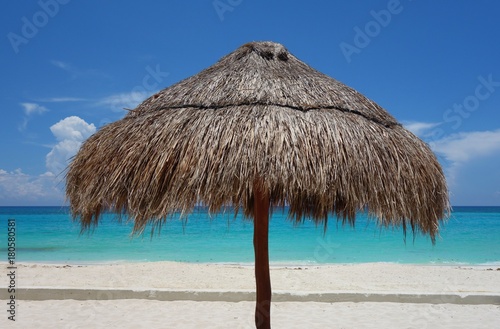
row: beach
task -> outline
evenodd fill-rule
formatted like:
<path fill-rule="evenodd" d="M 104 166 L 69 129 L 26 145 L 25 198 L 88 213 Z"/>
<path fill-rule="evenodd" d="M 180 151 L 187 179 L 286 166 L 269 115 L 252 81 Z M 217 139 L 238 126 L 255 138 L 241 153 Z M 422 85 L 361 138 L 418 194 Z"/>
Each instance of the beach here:
<path fill-rule="evenodd" d="M 255 285 L 252 266 L 236 264 L 200 264 L 176 262 L 129 262 L 109 264 L 62 264 L 24 263 L 16 265 L 16 325 L 21 328 L 248 328 L 253 328 L 254 298 Z M 271 313 L 273 328 L 432 328 L 494 328 L 500 321 L 500 270 L 497 266 L 419 265 L 384 263 L 365 263 L 310 266 L 276 265 L 271 267 L 273 294 Z M 4 306 L 9 297 L 7 290 L 9 277 L 2 274 L 0 298 Z M 4 313 L 0 323 L 12 324 Z M 7 264 L 2 263 L 2 273 L 8 273 Z"/>

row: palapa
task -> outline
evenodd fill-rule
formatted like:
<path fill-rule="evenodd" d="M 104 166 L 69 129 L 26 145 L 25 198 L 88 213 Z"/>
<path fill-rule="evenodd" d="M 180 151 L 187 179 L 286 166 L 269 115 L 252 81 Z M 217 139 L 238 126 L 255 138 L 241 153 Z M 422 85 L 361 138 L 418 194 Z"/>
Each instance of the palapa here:
<path fill-rule="evenodd" d="M 401 225 L 430 236 L 434 243 L 440 220 L 445 217 L 449 208 L 447 187 L 442 170 L 436 158 L 427 145 L 403 127 L 385 110 L 353 89 L 315 70 L 292 55 L 280 44 L 269 42 L 252 42 L 242 46 L 212 66 L 151 96 L 120 120 L 105 126 L 87 140 L 71 163 L 67 175 L 67 192 L 73 216 L 81 221 L 82 228 L 86 229 L 98 223 L 101 212 L 107 209 L 127 213 L 135 223 L 134 232 L 141 232 L 148 223 L 160 224 L 177 211 L 187 215 L 198 203 L 208 206 L 210 212 L 215 213 L 227 207 L 242 210 L 247 217 L 254 218 L 255 232 L 257 295 L 256 326 L 270 328 L 270 291 L 267 244 L 268 208 L 286 206 L 292 219 L 299 222 L 308 217 L 326 225 L 329 214 L 335 214 L 340 221 L 354 223 L 357 211 L 366 212 L 383 226 Z"/>

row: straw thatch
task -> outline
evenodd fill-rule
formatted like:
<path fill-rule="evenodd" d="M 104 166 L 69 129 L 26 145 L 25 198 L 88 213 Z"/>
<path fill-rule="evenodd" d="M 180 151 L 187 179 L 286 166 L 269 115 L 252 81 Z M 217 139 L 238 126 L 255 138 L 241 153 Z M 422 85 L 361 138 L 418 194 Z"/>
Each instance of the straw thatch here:
<path fill-rule="evenodd" d="M 404 225 L 430 235 L 433 241 L 438 229 L 438 221 L 448 212 L 448 197 L 446 183 L 440 166 L 429 147 L 401 125 L 382 108 L 356 91 L 308 66 L 289 53 L 282 45 L 269 42 L 255 42 L 244 45 L 209 68 L 150 97 L 123 119 L 105 126 L 87 140 L 73 160 L 67 174 L 67 191 L 73 215 L 80 219 L 84 229 L 97 223 L 101 212 L 106 209 L 128 213 L 135 222 L 135 230 L 141 231 L 148 222 L 159 223 L 176 211 L 189 212 L 199 202 L 208 206 L 211 212 L 216 212 L 227 206 L 240 207 L 248 217 L 253 217 L 253 183 L 258 179 L 269 194 L 272 206 L 289 205 L 290 218 L 299 221 L 308 216 L 320 222 L 326 221 L 328 213 L 337 214 L 341 220 L 353 222 L 357 211 L 362 210 L 377 218 L 382 225 Z"/>

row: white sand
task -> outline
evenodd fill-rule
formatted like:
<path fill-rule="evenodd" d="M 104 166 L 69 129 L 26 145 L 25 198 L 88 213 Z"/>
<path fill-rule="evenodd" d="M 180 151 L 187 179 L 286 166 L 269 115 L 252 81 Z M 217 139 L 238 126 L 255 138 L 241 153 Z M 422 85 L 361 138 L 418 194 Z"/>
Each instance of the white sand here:
<path fill-rule="evenodd" d="M 252 328 L 254 307 L 253 298 L 254 285 L 253 268 L 249 266 L 158 262 L 103 265 L 63 265 L 21 264 L 16 268 L 17 302 L 15 327 L 27 328 Z M 375 263 L 371 264 L 295 267 L 272 267 L 271 275 L 273 289 L 272 322 L 274 328 L 496 328 L 500 322 L 500 271 L 493 267 L 420 266 Z M 6 311 L 8 276 L 7 265 L 3 262 L 0 283 L 0 300 Z M 9 328 L 12 322 L 7 320 L 7 312 L 1 311 L 0 328 Z"/>

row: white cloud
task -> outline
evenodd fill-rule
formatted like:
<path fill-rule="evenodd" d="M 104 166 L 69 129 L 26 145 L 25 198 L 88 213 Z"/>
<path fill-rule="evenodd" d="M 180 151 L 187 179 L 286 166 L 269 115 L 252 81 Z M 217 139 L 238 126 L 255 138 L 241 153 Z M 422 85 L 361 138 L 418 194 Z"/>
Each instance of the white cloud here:
<path fill-rule="evenodd" d="M 77 141 L 71 140 L 63 140 L 54 146 L 51 151 L 47 154 L 46 159 L 46 166 L 48 170 L 52 173 L 57 174 L 62 174 L 68 166 L 68 160 L 77 153 L 82 143 Z"/>
<path fill-rule="evenodd" d="M 68 164 L 68 160 L 77 153 L 83 141 L 86 139 L 96 131 L 94 124 L 89 124 L 79 117 L 71 116 L 62 120 L 50 127 L 50 129 L 58 142 L 46 156 L 46 166 L 49 172 L 55 175 L 58 175 L 64 172 Z"/>
<path fill-rule="evenodd" d="M 95 125 L 86 123 L 83 119 L 75 116 L 71 116 L 64 119 L 51 126 L 50 129 L 58 142 L 46 156 L 46 166 L 48 171 L 40 175 L 30 175 L 26 174 L 20 169 L 9 171 L 0 168 L 0 206 L 17 205 L 61 205 L 65 202 L 64 189 L 64 177 L 62 174 L 68 163 L 68 159 L 74 155 L 80 147 L 83 141 L 96 131 Z"/>
<path fill-rule="evenodd" d="M 26 115 L 29 116 L 33 114 L 41 114 L 48 111 L 45 107 L 35 103 L 21 103 L 20 105 L 22 106 Z"/>
<path fill-rule="evenodd" d="M 71 65 L 68 63 L 62 61 L 54 60 L 49 61 L 55 66 L 64 70 L 70 71 L 69 70 L 71 69 Z"/>
<path fill-rule="evenodd" d="M 433 151 L 444 158 L 447 162 L 445 166 L 445 170 L 449 185 L 456 185 L 461 172 L 468 163 L 474 160 L 500 154 L 500 129 L 492 131 L 484 131 L 466 132 L 449 135 L 439 140 L 431 142 L 430 145 Z"/>
<path fill-rule="evenodd" d="M 50 127 L 51 131 L 58 141 L 68 140 L 72 140 L 81 142 L 87 138 L 96 131 L 95 125 L 86 123 L 84 120 L 76 116 L 71 116 L 62 120 Z"/>
<path fill-rule="evenodd" d="M 435 152 L 443 155 L 448 160 L 455 163 L 463 163 L 475 158 L 492 154 L 500 151 L 500 129 L 493 131 L 481 131 L 453 134 L 431 143 L 431 147 Z"/>
<path fill-rule="evenodd" d="M 25 131 L 32 115 L 37 114 L 41 115 L 43 113 L 48 111 L 48 109 L 47 108 L 36 103 L 20 103 L 20 104 L 23 108 L 24 114 L 23 121 L 19 124 L 18 129 L 18 130 L 22 132 Z"/>
<path fill-rule="evenodd" d="M 72 79 L 84 77 L 91 77 L 89 76 L 96 77 L 105 78 L 110 79 L 109 75 L 96 69 L 82 69 L 73 65 L 73 64 L 58 60 L 51 60 L 50 63 L 54 66 L 58 68 L 63 70 L 70 75 Z"/>
<path fill-rule="evenodd" d="M 31 176 L 24 173 L 19 169 L 10 172 L 0 169 L 0 206 L 17 205 L 61 205 L 64 201 L 63 183 L 51 173 L 47 173 L 37 176 Z"/>
<path fill-rule="evenodd" d="M 28 122 L 29 121 L 27 117 L 23 118 L 23 119 L 22 123 L 19 124 L 18 129 L 18 130 L 22 132 L 26 130 Z"/>
<path fill-rule="evenodd" d="M 99 106 L 105 106 L 109 108 L 115 112 L 119 112 L 125 109 L 133 109 L 148 97 L 157 92 L 155 91 L 150 92 L 144 91 L 131 91 L 133 92 L 116 94 L 104 98 L 100 100 L 97 104 Z"/>
<path fill-rule="evenodd" d="M 78 102 L 85 101 L 87 100 L 83 98 L 73 97 L 50 97 L 52 98 L 47 98 L 39 99 L 40 102 L 49 102 L 53 103 L 53 102 L 57 103 L 62 102 Z"/>
<path fill-rule="evenodd" d="M 430 132 L 428 131 L 440 125 L 442 123 L 436 123 L 418 122 L 411 121 L 407 122 L 404 122 L 403 124 L 405 128 L 413 133 L 418 136 L 425 136 Z"/>

